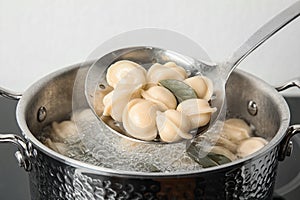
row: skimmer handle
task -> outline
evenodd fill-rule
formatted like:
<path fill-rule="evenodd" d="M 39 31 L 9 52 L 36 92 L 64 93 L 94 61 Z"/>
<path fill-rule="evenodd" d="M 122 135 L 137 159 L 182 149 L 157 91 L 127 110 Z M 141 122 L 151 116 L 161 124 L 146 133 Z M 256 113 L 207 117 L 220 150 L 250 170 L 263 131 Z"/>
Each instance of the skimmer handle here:
<path fill-rule="evenodd" d="M 226 81 L 232 71 L 238 66 L 241 61 L 245 58 L 253 51 L 262 44 L 268 39 L 300 15 L 300 1 L 297 1 L 297 2 L 293 4 L 274 17 L 268 22 L 260 28 L 243 44 L 238 48 L 230 59 L 230 60 L 225 63 L 224 66 L 221 66 L 221 70 L 225 70 L 222 72 L 222 74 Z"/>

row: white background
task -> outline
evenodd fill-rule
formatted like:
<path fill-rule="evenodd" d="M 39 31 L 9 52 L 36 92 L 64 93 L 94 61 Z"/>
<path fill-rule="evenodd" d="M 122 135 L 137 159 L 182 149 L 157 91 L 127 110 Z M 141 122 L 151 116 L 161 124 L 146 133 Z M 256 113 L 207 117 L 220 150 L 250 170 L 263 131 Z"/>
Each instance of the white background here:
<path fill-rule="evenodd" d="M 0 0 L 0 85 L 18 91 L 23 91 L 34 82 L 49 73 L 72 64 L 85 61 L 89 54 L 103 42 L 114 36 L 123 32 L 139 28 L 152 27 L 168 29 L 184 34 L 199 43 L 206 51 L 213 61 L 219 62 L 228 58 L 232 52 L 263 24 L 282 10 L 292 4 L 295 0 L 254 0 L 248 1 L 244 0 L 190 0 L 186 1 L 180 0 L 106 0 L 46 0 L 42 1 L 26 0 Z M 241 68 L 263 79 L 271 85 L 277 85 L 295 77 L 300 77 L 300 19 L 297 19 L 258 49 L 242 63 Z M 300 90 L 292 89 L 286 95 L 300 95 Z"/>

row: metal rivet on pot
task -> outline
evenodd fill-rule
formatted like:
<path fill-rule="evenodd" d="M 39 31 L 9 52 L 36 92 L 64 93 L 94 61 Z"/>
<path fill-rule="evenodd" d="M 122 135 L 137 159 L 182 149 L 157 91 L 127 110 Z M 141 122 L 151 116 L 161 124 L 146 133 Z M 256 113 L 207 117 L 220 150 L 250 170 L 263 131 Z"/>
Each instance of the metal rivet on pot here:
<path fill-rule="evenodd" d="M 248 107 L 247 108 L 248 112 L 250 115 L 255 116 L 257 113 L 258 109 L 257 104 L 253 101 L 252 100 L 248 102 Z"/>
<path fill-rule="evenodd" d="M 37 116 L 38 121 L 41 122 L 45 120 L 47 116 L 47 111 L 45 107 L 43 106 L 41 106 L 38 111 Z"/>
<path fill-rule="evenodd" d="M 290 156 L 292 152 L 293 148 L 293 144 L 292 141 L 289 141 L 289 143 L 286 150 L 286 156 Z"/>

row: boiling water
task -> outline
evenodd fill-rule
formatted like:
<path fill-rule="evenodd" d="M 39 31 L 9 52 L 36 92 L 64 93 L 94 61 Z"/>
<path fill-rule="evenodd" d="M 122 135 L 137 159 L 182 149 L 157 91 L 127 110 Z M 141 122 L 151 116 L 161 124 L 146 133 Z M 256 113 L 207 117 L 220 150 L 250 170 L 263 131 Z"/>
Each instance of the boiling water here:
<path fill-rule="evenodd" d="M 162 172 L 189 171 L 198 170 L 202 168 L 199 164 L 189 157 L 186 150 L 188 146 L 186 142 L 171 144 L 147 144 L 134 142 L 108 131 L 106 126 L 99 126 L 99 122 L 94 120 L 93 115 L 88 109 L 74 116 L 72 120 L 76 122 L 79 133 L 79 137 L 71 137 L 64 141 L 66 147 L 65 151 L 61 152 L 64 155 L 77 160 L 94 165 L 119 170 L 149 172 Z M 42 135 L 41 140 L 51 137 L 51 131 L 48 126 Z"/>
<path fill-rule="evenodd" d="M 134 142 L 118 135 L 112 132 L 105 124 L 100 122 L 91 111 L 89 109 L 73 114 L 71 119 L 76 125 L 78 134 L 63 140 L 57 138 L 50 127 L 45 128 L 39 139 L 43 142 L 50 138 L 54 143 L 59 141 L 64 143 L 59 145 L 64 148 L 57 148 L 60 153 L 73 159 L 94 165 L 112 169 L 119 170 L 142 172 L 175 172 L 196 171 L 204 167 L 200 164 L 207 165 L 202 158 L 206 157 L 218 139 L 219 134 L 223 127 L 223 121 L 219 121 L 201 136 L 195 138 L 192 143 L 189 141 L 184 141 L 177 143 L 170 144 L 150 143 L 144 143 Z M 252 125 L 252 132 L 256 131 Z"/>

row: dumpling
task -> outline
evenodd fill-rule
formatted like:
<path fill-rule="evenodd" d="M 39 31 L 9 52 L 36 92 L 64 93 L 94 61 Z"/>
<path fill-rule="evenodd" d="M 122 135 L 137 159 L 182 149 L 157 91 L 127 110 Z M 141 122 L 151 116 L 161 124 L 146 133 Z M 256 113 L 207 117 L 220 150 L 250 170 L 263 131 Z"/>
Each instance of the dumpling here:
<path fill-rule="evenodd" d="M 73 137 L 77 137 L 79 133 L 78 132 L 77 128 L 74 122 L 72 121 L 64 121 L 60 123 L 54 121 L 52 124 L 52 134 L 58 142 L 59 141 L 64 141 L 68 139 L 69 138 Z"/>
<path fill-rule="evenodd" d="M 150 101 L 143 99 L 132 99 L 126 106 L 123 113 L 122 119 L 124 128 L 128 134 L 135 138 L 142 140 L 149 141 L 155 139 L 157 135 L 157 131 L 156 122 L 155 120 L 157 111 L 159 111 L 159 106 L 156 104 Z"/>
<path fill-rule="evenodd" d="M 127 79 L 122 84 L 127 83 L 127 80 L 130 80 L 129 84 L 135 84 L 139 82 L 145 82 L 146 75 L 146 71 L 143 67 L 136 63 L 131 61 L 126 60 L 122 60 L 113 64 L 108 68 L 106 76 L 107 83 L 114 88 L 116 88 L 117 84 L 122 80 L 125 78 Z"/>
<path fill-rule="evenodd" d="M 229 150 L 233 153 L 236 153 L 237 148 L 237 144 L 234 143 L 226 138 L 223 137 L 218 135 L 219 136 L 214 136 L 210 137 L 212 141 L 213 141 L 217 144 L 215 145 L 221 146 Z"/>
<path fill-rule="evenodd" d="M 150 68 L 147 73 L 147 78 L 148 82 L 153 83 L 157 83 L 161 80 L 172 79 L 180 80 L 182 81 L 187 78 L 187 74 L 184 68 L 181 67 L 177 65 L 173 62 L 169 62 L 163 65 L 162 65 L 158 63 L 153 64 Z"/>
<path fill-rule="evenodd" d="M 211 114 L 217 110 L 216 108 L 211 108 L 207 100 L 199 99 L 189 99 L 182 102 L 177 106 L 177 110 L 181 112 L 190 118 L 192 126 L 192 129 L 204 126 L 209 123 L 209 122 L 211 118 Z"/>
<path fill-rule="evenodd" d="M 188 133 L 191 129 L 191 124 L 189 118 L 182 113 L 178 111 L 174 110 L 168 110 L 164 112 L 159 112 L 158 110 L 156 120 L 159 135 L 162 141 L 167 142 L 174 142 L 178 141 L 182 139 L 192 139 L 192 135 Z"/>
<path fill-rule="evenodd" d="M 111 116 L 112 108 L 112 100 L 113 92 L 115 91 L 112 91 L 108 93 L 103 99 L 103 106 L 104 104 L 103 115 L 106 116 Z"/>
<path fill-rule="evenodd" d="M 109 86 L 104 87 L 106 88 L 101 88 L 97 90 L 96 89 L 94 100 L 94 109 L 97 115 L 100 116 L 103 114 L 104 108 L 105 107 L 103 101 L 104 97 L 110 92 L 114 89 L 113 88 Z"/>
<path fill-rule="evenodd" d="M 252 133 L 251 127 L 242 119 L 236 118 L 229 118 L 231 119 L 227 119 L 225 122 L 225 124 L 229 126 L 233 126 L 241 128 L 246 130 L 249 135 L 253 134 Z"/>
<path fill-rule="evenodd" d="M 242 141 L 241 142 L 238 147 L 237 150 L 237 156 L 243 158 L 259 150 L 265 146 L 268 142 L 264 139 L 260 137 L 252 137 L 247 139 L 246 139 Z"/>
<path fill-rule="evenodd" d="M 214 146 L 213 148 L 212 146 L 211 152 L 217 154 L 222 155 L 226 157 L 232 161 L 236 160 L 237 159 L 236 156 L 237 155 L 235 155 L 230 151 L 224 147 L 220 146 Z"/>
<path fill-rule="evenodd" d="M 140 98 L 141 96 L 141 91 L 142 85 L 139 85 L 135 87 L 134 86 L 130 87 L 126 87 L 126 85 L 122 85 L 118 84 L 117 88 L 106 95 L 103 99 L 104 108 L 103 115 L 106 116 L 110 116 L 115 120 L 119 122 L 122 122 L 122 117 L 124 109 L 129 101 L 135 98 Z"/>
<path fill-rule="evenodd" d="M 184 84 L 185 83 L 188 85 L 193 88 L 196 93 L 198 97 L 198 98 L 208 100 L 210 99 L 213 93 L 213 85 L 212 81 L 208 78 L 204 76 L 194 76 L 189 78 L 188 78 L 184 80 Z"/>
<path fill-rule="evenodd" d="M 167 89 L 163 87 L 159 86 L 154 86 L 145 91 L 143 90 L 141 94 L 144 99 L 151 101 L 159 105 L 161 109 L 162 110 L 164 111 L 168 109 L 175 109 L 177 105 L 177 102 L 175 96 Z"/>
<path fill-rule="evenodd" d="M 221 136 L 237 144 L 241 141 L 250 137 L 251 132 L 251 128 L 248 126 L 246 122 L 241 119 L 233 118 L 231 119 L 229 119 L 224 122 L 224 125 L 221 132 Z"/>

